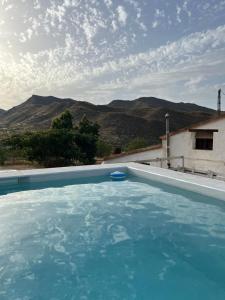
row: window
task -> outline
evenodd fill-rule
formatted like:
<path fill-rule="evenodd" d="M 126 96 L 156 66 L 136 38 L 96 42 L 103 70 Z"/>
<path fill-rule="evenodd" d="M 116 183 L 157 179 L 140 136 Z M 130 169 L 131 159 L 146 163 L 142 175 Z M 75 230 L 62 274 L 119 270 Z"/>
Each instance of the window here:
<path fill-rule="evenodd" d="M 197 131 L 195 135 L 195 149 L 198 150 L 213 150 L 213 132 L 211 131 Z"/>
<path fill-rule="evenodd" d="M 201 138 L 196 138 L 196 140 L 195 149 L 202 150 L 213 150 L 213 139 Z"/>

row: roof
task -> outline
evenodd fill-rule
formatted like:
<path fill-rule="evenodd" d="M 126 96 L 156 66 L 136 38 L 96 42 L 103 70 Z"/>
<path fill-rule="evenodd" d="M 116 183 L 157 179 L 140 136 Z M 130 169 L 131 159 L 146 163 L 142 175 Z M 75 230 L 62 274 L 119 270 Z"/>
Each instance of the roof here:
<path fill-rule="evenodd" d="M 219 116 L 214 116 L 208 119 L 194 124 L 188 127 L 182 128 L 176 131 L 170 132 L 170 134 L 168 135 L 172 136 L 183 132 L 188 131 L 191 129 L 204 125 L 209 123 L 214 122 L 218 120 L 223 119 L 225 118 L 225 113 L 224 113 Z M 164 135 L 159 138 L 163 140 L 166 139 L 166 135 Z"/>
<path fill-rule="evenodd" d="M 123 152 L 119 154 L 115 154 L 111 155 L 108 157 L 104 158 L 105 161 L 118 158 L 128 156 L 134 154 L 145 152 L 158 149 L 162 148 L 162 144 L 158 144 L 156 145 L 155 145 L 143 148 L 132 150 L 127 152 Z"/>

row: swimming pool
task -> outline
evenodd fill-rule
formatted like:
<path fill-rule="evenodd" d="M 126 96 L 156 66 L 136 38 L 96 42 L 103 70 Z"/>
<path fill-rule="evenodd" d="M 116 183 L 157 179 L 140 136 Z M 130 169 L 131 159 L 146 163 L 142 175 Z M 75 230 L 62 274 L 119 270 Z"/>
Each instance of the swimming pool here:
<path fill-rule="evenodd" d="M 0 189 L 0 300 L 19 300 L 106 299 L 193 299 L 225 299 L 225 202 L 163 184 L 130 175 L 125 181 L 117 182 L 111 181 L 108 176 L 54 181 L 43 183 L 25 183 Z"/>

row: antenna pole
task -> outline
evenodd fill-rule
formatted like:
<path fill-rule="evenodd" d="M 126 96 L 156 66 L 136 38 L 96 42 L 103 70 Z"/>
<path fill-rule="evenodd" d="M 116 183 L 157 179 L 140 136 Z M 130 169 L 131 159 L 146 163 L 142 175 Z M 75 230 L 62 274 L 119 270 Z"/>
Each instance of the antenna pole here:
<path fill-rule="evenodd" d="M 220 115 L 221 111 L 221 89 L 219 89 L 218 92 L 218 98 L 217 107 L 217 111 L 218 117 Z"/>

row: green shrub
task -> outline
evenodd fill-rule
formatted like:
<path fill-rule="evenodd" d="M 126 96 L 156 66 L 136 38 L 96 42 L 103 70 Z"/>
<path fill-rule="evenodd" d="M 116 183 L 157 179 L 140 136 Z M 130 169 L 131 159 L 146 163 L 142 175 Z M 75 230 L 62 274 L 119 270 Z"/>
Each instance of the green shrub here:
<path fill-rule="evenodd" d="M 0 164 L 2 167 L 5 163 L 7 159 L 7 153 L 6 149 L 2 148 L 0 148 Z"/>
<path fill-rule="evenodd" d="M 112 152 L 112 146 L 100 139 L 97 142 L 97 157 L 101 158 L 109 156 Z"/>
<path fill-rule="evenodd" d="M 145 139 L 144 138 L 140 138 L 138 137 L 130 141 L 128 145 L 127 145 L 125 149 L 126 151 L 130 151 L 138 149 L 145 148 L 147 145 L 147 143 Z"/>
<path fill-rule="evenodd" d="M 46 167 L 56 167 L 67 166 L 77 164 L 91 164 L 95 163 L 95 158 L 97 151 L 97 145 L 99 133 L 99 128 L 98 124 L 90 122 L 85 116 L 80 122 L 78 127 L 74 129 L 72 123 L 72 115 L 67 111 L 53 121 L 51 129 L 37 132 L 29 132 L 12 136 L 5 140 L 5 145 L 10 149 L 11 153 L 22 153 L 25 159 L 33 162 L 37 162 Z"/>

